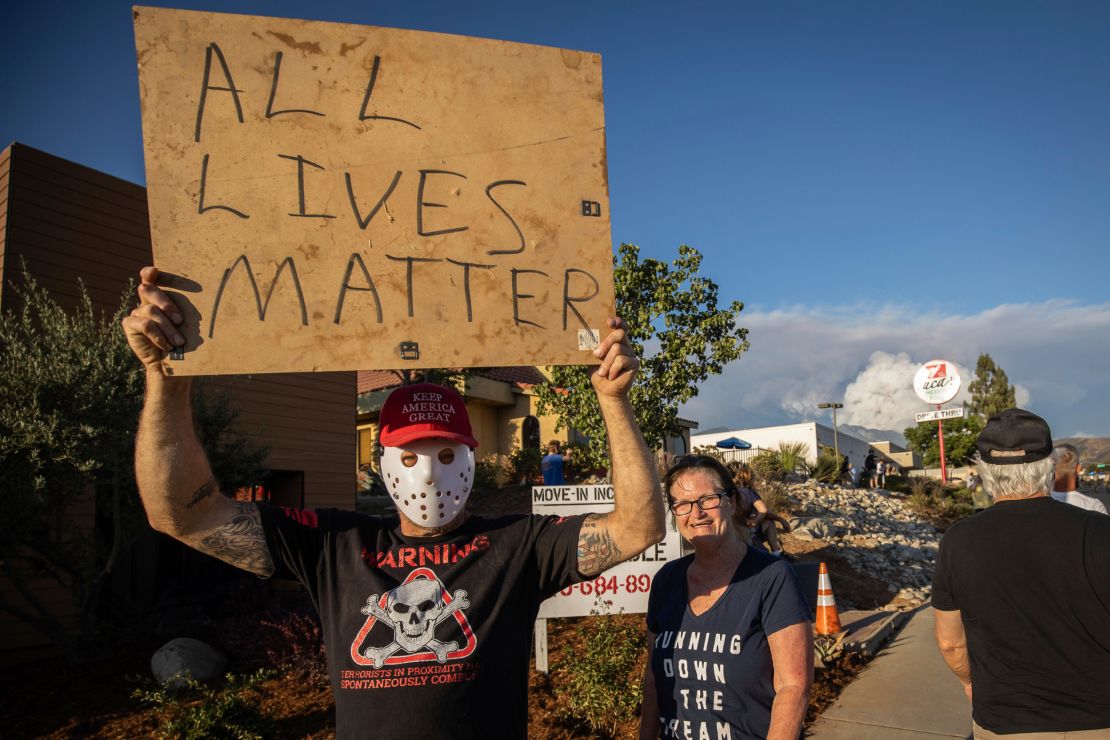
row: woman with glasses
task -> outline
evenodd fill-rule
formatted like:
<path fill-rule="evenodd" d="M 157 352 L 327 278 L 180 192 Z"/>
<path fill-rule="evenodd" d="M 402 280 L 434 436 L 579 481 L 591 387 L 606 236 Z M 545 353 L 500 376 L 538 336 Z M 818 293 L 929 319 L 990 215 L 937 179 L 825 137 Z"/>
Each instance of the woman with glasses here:
<path fill-rule="evenodd" d="M 679 459 L 665 477 L 664 488 L 680 534 L 693 546 L 693 554 L 666 564 L 653 579 L 648 608 L 648 665 L 645 676 L 640 738 L 675 737 L 719 737 L 794 740 L 801 734 L 813 673 L 813 649 L 809 609 L 787 562 L 745 545 L 733 524 L 738 492 L 726 468 L 712 457 L 690 456 Z"/>

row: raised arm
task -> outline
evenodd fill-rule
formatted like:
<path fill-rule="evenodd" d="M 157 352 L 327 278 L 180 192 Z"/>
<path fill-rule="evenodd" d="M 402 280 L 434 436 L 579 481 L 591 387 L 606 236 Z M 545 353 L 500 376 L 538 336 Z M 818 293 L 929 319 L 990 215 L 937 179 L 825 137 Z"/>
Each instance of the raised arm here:
<path fill-rule="evenodd" d="M 136 477 L 140 494 L 152 527 L 198 550 L 261 576 L 270 576 L 273 571 L 272 560 L 263 535 L 258 508 L 252 503 L 235 502 L 222 495 L 195 431 L 191 403 L 192 380 L 166 376 L 161 366 L 165 353 L 184 341 L 176 328 L 181 316 L 171 298 L 158 286 L 161 276 L 157 268 L 149 267 L 141 271 L 140 305 L 121 323 L 129 344 L 146 368 L 146 395 L 136 442 Z"/>
<path fill-rule="evenodd" d="M 583 523 L 578 544 L 578 570 L 583 577 L 593 577 L 616 564 L 635 556 L 651 545 L 661 541 L 665 535 L 664 506 L 655 461 L 644 440 L 635 418 L 628 395 L 639 363 L 628 342 L 623 321 L 619 319 L 609 319 L 610 333 L 599 345 L 594 353 L 603 360 L 591 377 L 599 402 L 609 441 L 612 483 L 614 490 L 614 510 L 606 514 L 590 514 Z"/>

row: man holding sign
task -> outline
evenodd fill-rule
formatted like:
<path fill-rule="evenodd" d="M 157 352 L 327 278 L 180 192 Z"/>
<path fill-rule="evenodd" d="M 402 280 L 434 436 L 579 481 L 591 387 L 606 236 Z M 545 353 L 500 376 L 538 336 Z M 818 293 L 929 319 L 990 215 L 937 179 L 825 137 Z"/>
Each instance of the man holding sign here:
<path fill-rule="evenodd" d="M 453 389 L 425 384 L 402 387 L 392 394 L 381 411 L 382 468 L 387 487 L 399 508 L 396 517 L 375 517 L 342 510 L 302 511 L 234 501 L 222 495 L 194 431 L 188 378 L 163 374 L 164 355 L 182 343 L 180 309 L 162 288 L 157 268 L 143 269 L 139 306 L 122 324 L 130 345 L 147 369 L 147 394 L 136 444 L 136 476 L 151 526 L 201 551 L 265 578 L 275 575 L 296 578 L 308 589 L 323 623 L 340 737 L 526 737 L 527 725 L 527 667 L 532 627 L 540 602 L 569 585 L 595 576 L 661 540 L 664 534 L 664 510 L 653 460 L 632 413 L 628 393 L 638 366 L 620 319 L 609 319 L 610 332 L 593 352 L 601 363 L 591 377 L 605 421 L 610 445 L 615 503 L 612 513 L 561 518 L 520 515 L 488 519 L 468 515 L 464 508 L 473 479 L 475 441 L 462 399 Z"/>

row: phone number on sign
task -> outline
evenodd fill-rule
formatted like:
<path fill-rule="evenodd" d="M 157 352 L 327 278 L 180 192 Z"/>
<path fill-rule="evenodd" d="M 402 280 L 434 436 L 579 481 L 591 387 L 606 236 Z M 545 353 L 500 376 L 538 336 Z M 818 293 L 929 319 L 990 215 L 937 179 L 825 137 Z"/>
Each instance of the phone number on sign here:
<path fill-rule="evenodd" d="M 652 578 L 647 574 L 631 574 L 620 579 L 616 576 L 602 576 L 594 580 L 573 585 L 559 592 L 564 596 L 569 596 L 576 592 L 586 596 L 625 593 L 647 593 L 650 589 Z"/>

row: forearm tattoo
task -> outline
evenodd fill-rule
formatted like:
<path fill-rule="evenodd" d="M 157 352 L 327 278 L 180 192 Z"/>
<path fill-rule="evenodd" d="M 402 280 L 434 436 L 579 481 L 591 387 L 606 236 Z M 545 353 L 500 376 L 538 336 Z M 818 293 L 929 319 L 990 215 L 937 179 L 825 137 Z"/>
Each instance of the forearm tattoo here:
<path fill-rule="evenodd" d="M 189 502 L 184 506 L 190 510 L 201 501 L 206 498 L 210 497 L 218 488 L 215 478 L 211 478 L 194 492 Z"/>
<path fill-rule="evenodd" d="M 621 551 L 612 537 L 604 519 L 598 514 L 589 514 L 583 522 L 580 532 L 577 550 L 579 572 L 584 576 L 593 577 L 624 560 Z"/>
<path fill-rule="evenodd" d="M 261 524 L 258 508 L 255 504 L 247 502 L 231 502 L 236 512 L 229 522 L 217 528 L 203 538 L 198 549 L 235 566 L 256 574 L 268 577 L 273 573 L 274 568 Z"/>

